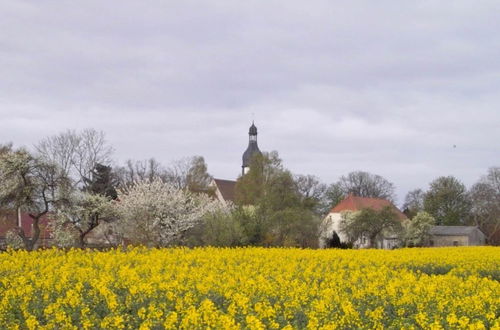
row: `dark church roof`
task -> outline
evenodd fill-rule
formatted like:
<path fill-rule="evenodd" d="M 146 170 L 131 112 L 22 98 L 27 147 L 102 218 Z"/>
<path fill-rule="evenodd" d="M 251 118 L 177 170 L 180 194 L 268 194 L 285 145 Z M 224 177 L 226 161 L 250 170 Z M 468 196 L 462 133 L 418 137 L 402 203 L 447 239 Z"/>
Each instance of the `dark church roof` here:
<path fill-rule="evenodd" d="M 219 179 L 214 179 L 215 184 L 217 188 L 220 192 L 222 196 L 225 201 L 232 201 L 234 202 L 235 189 L 236 181 L 227 180 Z"/>
<path fill-rule="evenodd" d="M 252 121 L 252 124 L 249 129 L 249 135 L 257 135 L 257 128 Z"/>
<path fill-rule="evenodd" d="M 252 158 L 255 153 L 260 154 L 262 154 L 261 153 L 256 142 L 251 141 L 248 147 L 244 153 L 242 158 L 243 162 L 243 167 L 249 167 Z"/>
<path fill-rule="evenodd" d="M 256 127 L 253 122 L 249 129 L 249 135 L 250 137 L 255 136 L 255 138 L 250 138 L 249 140 L 249 144 L 247 148 L 242 157 L 243 162 L 242 167 L 249 167 L 250 165 L 251 160 L 254 154 L 261 154 L 261 152 L 258 147 L 256 138 L 257 134 L 257 127 Z"/>

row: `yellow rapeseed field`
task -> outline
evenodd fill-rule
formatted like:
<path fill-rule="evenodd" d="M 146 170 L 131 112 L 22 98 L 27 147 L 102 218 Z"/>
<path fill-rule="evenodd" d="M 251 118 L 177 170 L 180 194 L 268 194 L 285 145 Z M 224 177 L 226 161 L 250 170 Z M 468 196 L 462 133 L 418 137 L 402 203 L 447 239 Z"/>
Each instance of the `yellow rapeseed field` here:
<path fill-rule="evenodd" d="M 334 329 L 371 328 L 440 329 L 445 328 L 500 329 L 500 248 L 489 247 L 405 249 L 391 251 L 371 250 L 319 250 L 244 248 L 155 249 L 135 248 L 102 252 L 87 250 L 64 251 L 55 249 L 34 252 L 10 251 L 0 254 L 0 328 L 19 329 L 138 329 L 182 328 L 187 329 L 279 329 L 283 328 Z"/>

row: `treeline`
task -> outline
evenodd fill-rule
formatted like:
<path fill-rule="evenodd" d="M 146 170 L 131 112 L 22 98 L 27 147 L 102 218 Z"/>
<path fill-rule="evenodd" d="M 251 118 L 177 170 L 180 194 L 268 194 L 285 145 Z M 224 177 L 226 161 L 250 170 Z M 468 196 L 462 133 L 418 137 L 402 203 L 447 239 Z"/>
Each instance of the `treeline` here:
<path fill-rule="evenodd" d="M 313 175 L 295 175 L 285 168 L 276 152 L 266 153 L 253 159 L 249 172 L 237 180 L 234 203 L 220 203 L 215 199 L 210 175 L 203 157 L 195 156 L 172 162 L 169 166 L 164 166 L 153 158 L 146 160 L 129 160 L 122 165 L 113 163 L 113 148 L 106 142 L 104 133 L 91 129 L 79 132 L 69 131 L 43 139 L 30 150 L 14 147 L 10 144 L 0 145 L 0 208 L 5 211 L 19 210 L 28 214 L 34 225 L 29 236 L 21 226 L 9 231 L 6 236 L 8 244 L 30 250 L 38 248 L 41 231 L 41 219 L 49 218 L 54 245 L 65 247 L 72 246 L 87 247 L 91 238 L 107 245 L 140 244 L 152 246 L 188 245 L 240 246 L 244 245 L 317 247 L 321 221 L 326 213 L 349 193 L 363 197 L 373 197 L 394 200 L 394 185 L 383 177 L 362 171 L 351 172 L 330 185 L 325 184 Z M 500 227 L 500 168 L 494 167 L 469 190 L 455 177 L 440 177 L 432 182 L 427 191 L 416 189 L 407 194 L 404 206 L 405 213 L 411 218 L 423 210 L 429 213 L 437 224 L 454 225 L 477 225 L 494 244 L 494 234 Z"/>

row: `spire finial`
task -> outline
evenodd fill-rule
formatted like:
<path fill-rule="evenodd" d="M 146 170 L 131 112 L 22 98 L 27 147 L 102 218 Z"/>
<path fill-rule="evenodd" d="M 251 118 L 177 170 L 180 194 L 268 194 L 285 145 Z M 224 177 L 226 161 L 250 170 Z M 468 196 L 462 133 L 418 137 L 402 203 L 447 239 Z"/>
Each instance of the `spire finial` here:
<path fill-rule="evenodd" d="M 252 121 L 252 124 L 249 129 L 249 134 L 251 135 L 255 135 L 256 137 L 257 133 L 257 128 L 254 123 L 254 121 Z"/>

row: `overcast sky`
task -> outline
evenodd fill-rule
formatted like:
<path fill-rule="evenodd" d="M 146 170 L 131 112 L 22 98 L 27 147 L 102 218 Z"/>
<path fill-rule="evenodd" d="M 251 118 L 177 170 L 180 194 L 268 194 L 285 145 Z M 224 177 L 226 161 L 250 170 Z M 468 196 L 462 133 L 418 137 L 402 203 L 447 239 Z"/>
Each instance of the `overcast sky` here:
<path fill-rule="evenodd" d="M 396 185 L 400 204 L 408 190 L 428 187 L 429 182 L 441 175 L 454 175 L 469 187 L 492 166 L 500 166 L 500 1 L 383 1 L 233 1 L 101 1 L 42 1 L 0 0 L 0 143 L 11 141 L 17 146 L 32 146 L 43 137 L 69 129 L 93 128 L 104 131 L 115 152 L 116 162 L 154 157 L 166 165 L 173 160 L 192 155 L 204 155 L 211 174 L 218 178 L 235 179 L 241 170 L 241 157 L 248 144 L 248 129 L 253 116 L 259 131 L 259 145 L 262 151 L 277 150 L 288 168 L 296 173 L 317 175 L 326 184 L 353 170 L 362 170 L 381 175 Z"/>

